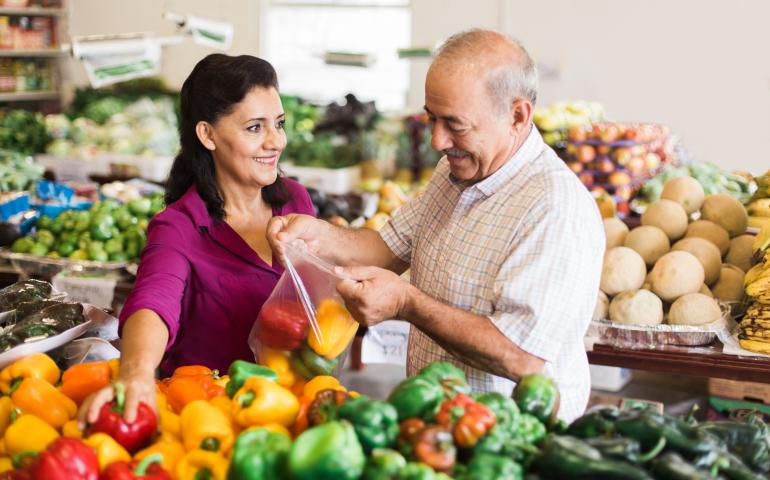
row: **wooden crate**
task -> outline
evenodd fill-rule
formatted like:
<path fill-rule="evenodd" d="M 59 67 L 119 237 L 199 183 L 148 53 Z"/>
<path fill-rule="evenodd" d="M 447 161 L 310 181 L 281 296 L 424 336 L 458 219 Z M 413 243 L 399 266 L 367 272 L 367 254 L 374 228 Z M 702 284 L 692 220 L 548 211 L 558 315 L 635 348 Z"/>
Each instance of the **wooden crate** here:
<path fill-rule="evenodd" d="M 710 378 L 708 384 L 709 395 L 739 400 L 746 400 L 760 402 L 766 405 L 770 405 L 770 384 L 763 383 L 739 381 L 717 378 Z"/>

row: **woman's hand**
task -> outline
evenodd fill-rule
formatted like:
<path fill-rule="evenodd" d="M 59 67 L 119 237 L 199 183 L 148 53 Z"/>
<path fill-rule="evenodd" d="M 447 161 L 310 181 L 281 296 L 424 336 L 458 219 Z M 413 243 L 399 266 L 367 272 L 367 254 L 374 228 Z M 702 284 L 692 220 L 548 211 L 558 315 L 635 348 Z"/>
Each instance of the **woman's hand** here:
<path fill-rule="evenodd" d="M 125 389 L 125 404 L 123 417 L 126 422 L 131 423 L 136 419 L 138 405 L 143 402 L 150 406 L 157 415 L 156 392 L 154 375 L 145 373 L 135 374 L 120 375 L 118 382 L 122 383 Z M 113 400 L 115 396 L 114 387 L 111 385 L 103 388 L 85 399 L 80 408 L 78 414 L 79 428 L 84 431 L 86 426 L 95 422 L 103 405 Z"/>

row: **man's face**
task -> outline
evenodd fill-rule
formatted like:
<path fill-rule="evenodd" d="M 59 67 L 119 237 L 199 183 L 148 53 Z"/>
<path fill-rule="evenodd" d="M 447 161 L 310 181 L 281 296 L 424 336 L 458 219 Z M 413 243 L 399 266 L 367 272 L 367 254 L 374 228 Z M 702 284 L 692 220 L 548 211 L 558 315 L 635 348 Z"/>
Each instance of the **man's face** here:
<path fill-rule="evenodd" d="M 501 114 L 499 106 L 493 105 L 486 87 L 486 77 L 475 75 L 465 75 L 463 70 L 454 71 L 448 66 L 431 67 L 426 80 L 425 109 L 431 122 L 432 134 L 432 147 L 446 155 L 453 175 L 457 180 L 477 182 L 489 176 L 502 166 L 515 151 L 516 139 L 513 123 L 513 114 Z"/>

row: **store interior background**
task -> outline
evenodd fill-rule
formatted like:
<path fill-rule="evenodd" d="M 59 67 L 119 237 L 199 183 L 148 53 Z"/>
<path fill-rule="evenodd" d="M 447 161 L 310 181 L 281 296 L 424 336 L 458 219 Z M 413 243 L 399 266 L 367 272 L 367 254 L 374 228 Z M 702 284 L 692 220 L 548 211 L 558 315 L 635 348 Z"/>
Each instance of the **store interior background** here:
<path fill-rule="evenodd" d="M 540 66 L 540 105 L 570 98 L 601 101 L 612 120 L 661 122 L 680 135 L 693 159 L 715 163 L 728 170 L 742 170 L 761 175 L 766 168 L 766 135 L 770 130 L 770 64 L 767 60 L 770 30 L 765 27 L 770 14 L 770 2 L 762 0 L 704 1 L 559 0 L 533 1 L 515 0 L 414 0 L 403 2 L 410 18 L 410 46 L 433 46 L 454 32 L 475 26 L 507 32 L 522 40 Z M 178 11 L 231 22 L 236 30 L 230 53 L 260 55 L 278 64 L 264 52 L 268 34 L 279 39 L 288 26 L 269 21 L 268 10 L 286 2 L 271 0 L 133 0 L 129 2 L 110 0 L 70 0 L 70 35 L 113 34 L 119 32 L 153 32 L 158 35 L 172 35 L 176 28 L 162 18 L 163 11 Z M 196 62 L 211 50 L 189 42 L 165 47 L 162 76 L 171 87 L 179 87 Z M 428 62 L 427 58 L 408 61 L 405 111 L 421 111 L 424 96 L 423 84 Z M 349 49 L 355 52 L 368 25 L 339 25 L 323 25 L 325 29 L 357 31 L 349 36 Z M 65 67 L 65 82 L 84 85 L 88 84 L 81 64 L 71 61 Z M 278 69 L 279 81 L 314 81 L 310 78 L 298 80 L 290 69 Z M 370 20 L 388 8 L 370 6 L 377 1 L 366 2 Z M 332 67 L 342 79 L 354 67 Z M 71 95 L 72 84 L 64 87 Z"/>

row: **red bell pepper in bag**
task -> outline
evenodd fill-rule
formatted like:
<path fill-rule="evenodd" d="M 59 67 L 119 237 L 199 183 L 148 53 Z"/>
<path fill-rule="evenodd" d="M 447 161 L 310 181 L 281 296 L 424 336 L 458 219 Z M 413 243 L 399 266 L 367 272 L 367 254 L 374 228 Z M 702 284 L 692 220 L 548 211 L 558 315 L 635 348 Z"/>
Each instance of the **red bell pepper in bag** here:
<path fill-rule="evenodd" d="M 172 476 L 160 465 L 163 459 L 162 455 L 157 453 L 148 456 L 139 462 L 134 461 L 130 464 L 124 461 L 111 462 L 102 473 L 100 480 L 172 480 Z"/>
<path fill-rule="evenodd" d="M 302 304 L 288 300 L 278 299 L 264 304 L 257 318 L 256 331 L 257 339 L 265 346 L 276 349 L 289 350 L 295 350 L 299 348 L 307 336 L 307 331 L 309 322 L 307 314 Z"/>
<path fill-rule="evenodd" d="M 135 421 L 128 424 L 123 418 L 125 399 L 125 389 L 122 384 L 116 383 L 114 387 L 116 399 L 112 402 L 103 405 L 96 421 L 91 426 L 91 433 L 100 432 L 105 433 L 114 439 L 129 452 L 133 453 L 147 445 L 152 440 L 157 428 L 157 416 L 150 406 L 143 402 L 139 404 Z"/>
<path fill-rule="evenodd" d="M 60 480 L 97 480 L 99 476 L 99 466 L 97 456 L 93 449 L 80 440 L 67 437 L 61 437 L 48 446 L 28 469 L 33 479 Z"/>

